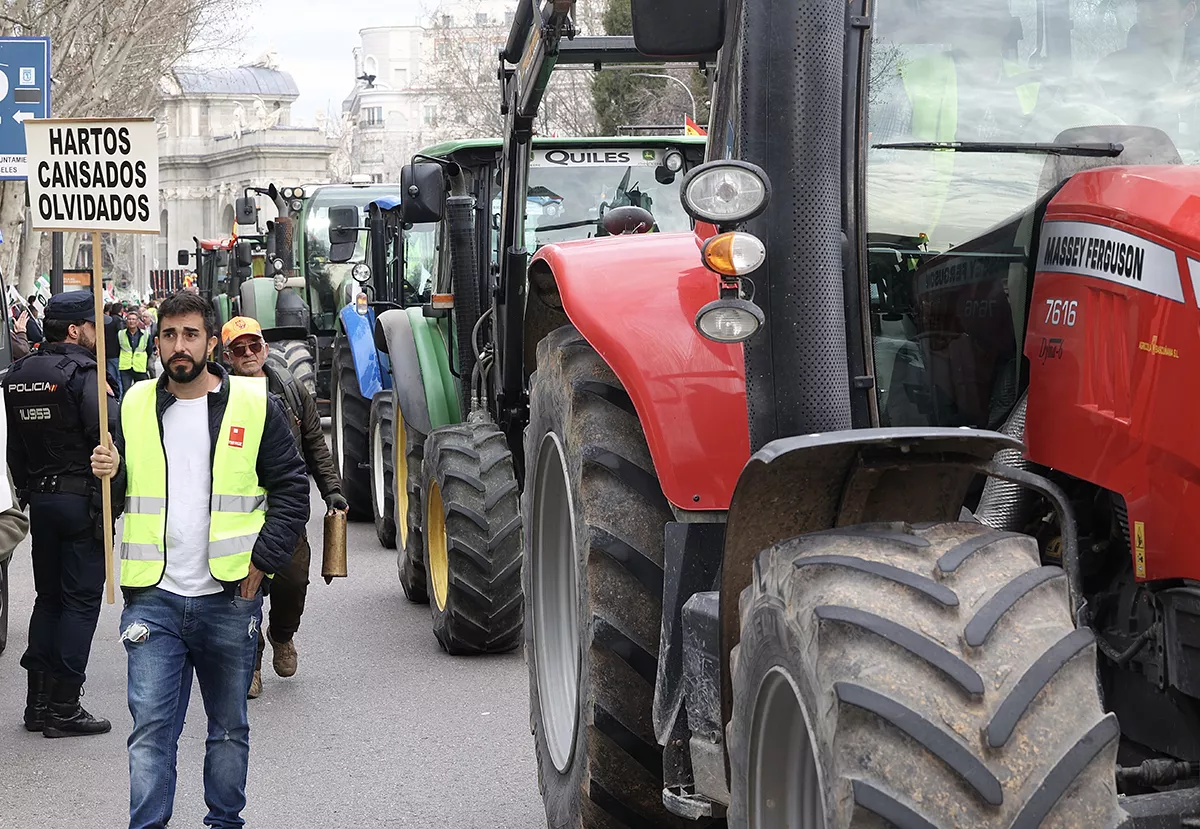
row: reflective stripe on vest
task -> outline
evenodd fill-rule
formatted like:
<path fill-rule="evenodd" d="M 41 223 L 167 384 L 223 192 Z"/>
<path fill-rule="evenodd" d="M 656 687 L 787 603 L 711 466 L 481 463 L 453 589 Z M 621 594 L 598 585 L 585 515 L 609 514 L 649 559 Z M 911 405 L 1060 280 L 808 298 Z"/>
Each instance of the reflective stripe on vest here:
<path fill-rule="evenodd" d="M 147 373 L 149 336 L 143 331 L 135 350 L 131 343 L 127 329 L 121 329 L 118 334 L 120 348 L 119 365 L 119 370 L 131 370 L 138 373 Z"/>
<path fill-rule="evenodd" d="M 243 378 L 228 376 L 229 395 L 213 455 L 211 509 L 208 554 L 210 572 L 217 581 L 236 582 L 247 575 L 252 552 L 265 518 L 266 493 L 258 483 L 256 467 L 267 413 L 267 386 L 264 378 Z M 157 381 L 149 380 L 134 384 L 125 396 L 121 410 L 123 434 L 140 436 L 138 440 L 129 441 L 126 448 L 127 490 L 124 532 L 121 547 L 121 586 L 126 587 L 149 587 L 160 582 L 165 566 L 165 530 L 167 503 L 167 466 L 157 416 Z"/>

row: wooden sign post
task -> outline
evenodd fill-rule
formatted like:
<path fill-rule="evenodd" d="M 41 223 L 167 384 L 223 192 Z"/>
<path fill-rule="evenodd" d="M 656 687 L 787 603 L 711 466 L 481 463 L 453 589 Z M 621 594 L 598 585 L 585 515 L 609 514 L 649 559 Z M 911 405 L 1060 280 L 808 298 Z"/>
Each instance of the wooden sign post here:
<path fill-rule="evenodd" d="M 33 230 L 89 232 L 92 240 L 92 288 L 95 310 L 97 377 L 101 441 L 110 446 L 103 301 L 102 233 L 159 234 L 158 153 L 157 130 L 153 119 L 41 119 L 24 121 L 28 154 L 28 188 Z M 108 478 L 101 487 L 107 603 L 115 603 L 115 588 L 112 548 L 112 505 Z"/>

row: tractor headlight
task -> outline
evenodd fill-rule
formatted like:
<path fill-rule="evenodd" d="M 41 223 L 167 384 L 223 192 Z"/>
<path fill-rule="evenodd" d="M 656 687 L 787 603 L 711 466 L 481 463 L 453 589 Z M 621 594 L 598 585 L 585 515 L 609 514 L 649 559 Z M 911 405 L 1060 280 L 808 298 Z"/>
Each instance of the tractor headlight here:
<path fill-rule="evenodd" d="M 753 303 L 746 300 L 731 298 L 716 299 L 702 307 L 695 317 L 695 326 L 702 336 L 719 343 L 731 343 L 742 342 L 755 334 L 764 322 L 765 318 L 762 311 Z"/>
<path fill-rule="evenodd" d="M 303 202 L 298 199 L 293 199 L 290 203 L 290 209 L 294 212 L 300 212 L 303 206 Z"/>
<path fill-rule="evenodd" d="M 280 190 L 280 194 L 284 200 L 289 200 L 293 198 L 294 188 L 289 187 L 285 187 Z"/>
<path fill-rule="evenodd" d="M 681 200 L 685 209 L 693 218 L 719 225 L 735 224 L 757 216 L 765 209 L 770 197 L 770 186 L 765 172 L 754 164 L 738 161 L 714 161 L 695 168 L 686 176 L 681 189 Z"/>
<path fill-rule="evenodd" d="M 277 273 L 274 278 L 273 283 L 276 290 L 280 291 L 284 290 L 287 286 L 288 279 L 286 275 L 282 273 Z"/>
<path fill-rule="evenodd" d="M 280 258 L 276 258 L 272 260 L 272 268 L 275 274 L 283 274 L 285 262 Z"/>
<path fill-rule="evenodd" d="M 292 198 L 299 199 L 303 199 L 306 195 L 305 191 L 303 187 L 296 187 L 292 189 Z"/>
<path fill-rule="evenodd" d="M 671 173 L 678 173 L 683 169 L 684 163 L 684 159 L 682 154 L 678 152 L 670 152 L 665 156 L 664 165 Z"/>
<path fill-rule="evenodd" d="M 369 280 L 371 276 L 371 269 L 366 263 L 359 263 L 354 266 L 352 270 L 352 275 L 355 280 L 361 283 Z"/>

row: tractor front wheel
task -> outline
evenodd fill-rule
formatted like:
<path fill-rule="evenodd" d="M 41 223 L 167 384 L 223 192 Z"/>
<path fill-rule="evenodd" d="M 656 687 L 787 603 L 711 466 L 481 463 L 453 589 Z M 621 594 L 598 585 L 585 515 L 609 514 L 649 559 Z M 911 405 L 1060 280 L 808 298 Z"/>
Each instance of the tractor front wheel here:
<path fill-rule="evenodd" d="M 394 419 L 392 393 L 390 389 L 377 393 L 372 401 L 370 417 L 370 471 L 373 515 L 378 540 L 385 549 L 394 549 L 397 545 L 397 528 L 395 522 L 393 452 Z"/>
<path fill-rule="evenodd" d="M 432 432 L 426 442 L 422 491 L 425 541 L 425 569 L 434 633 L 444 649 L 451 655 L 507 652 L 521 644 L 524 607 L 521 580 L 522 545 L 518 487 L 505 435 L 486 416 L 477 416 L 464 423 L 440 427 Z"/>
<path fill-rule="evenodd" d="M 733 710 L 730 727 L 731 825 L 778 829 L 801 826 L 865 829 L 886 825 L 931 829 L 1114 827 L 1122 821 L 1113 775 L 1120 727 L 1098 698 L 1093 632 L 1073 627 L 1063 570 L 1039 566 L 1036 540 L 967 522 L 913 528 L 907 525 L 866 525 L 793 538 L 762 551 L 755 560 L 751 584 L 741 593 L 741 641 L 732 651 Z"/>
<path fill-rule="evenodd" d="M 371 498 L 371 476 L 368 462 L 370 405 L 360 392 L 358 380 L 349 345 L 340 339 L 335 346 L 332 376 L 332 406 L 331 427 L 334 458 L 341 476 L 344 495 L 349 505 L 349 517 L 354 520 L 370 520 L 373 514 Z"/>
<path fill-rule="evenodd" d="M 669 813 L 663 806 L 663 754 L 652 728 L 652 709 L 657 670 L 662 608 L 664 526 L 673 517 L 656 477 L 647 444 L 632 402 L 613 372 L 572 326 L 555 330 L 537 345 L 537 371 L 531 380 L 530 421 L 525 443 L 527 476 L 522 509 L 525 525 L 526 660 L 529 665 L 531 721 L 548 826 L 598 829 L 617 826 L 694 827 Z"/>
<path fill-rule="evenodd" d="M 315 356 L 307 340 L 282 340 L 270 344 L 267 361 L 290 373 L 298 383 L 304 387 L 315 399 L 317 395 L 317 389 L 315 367 Z"/>
<path fill-rule="evenodd" d="M 426 580 L 424 531 L 422 525 L 422 483 L 424 447 L 427 436 L 408 422 L 398 397 L 393 389 L 394 432 L 393 441 L 393 462 L 394 520 L 398 534 L 398 575 L 405 596 L 414 603 L 428 603 Z"/>

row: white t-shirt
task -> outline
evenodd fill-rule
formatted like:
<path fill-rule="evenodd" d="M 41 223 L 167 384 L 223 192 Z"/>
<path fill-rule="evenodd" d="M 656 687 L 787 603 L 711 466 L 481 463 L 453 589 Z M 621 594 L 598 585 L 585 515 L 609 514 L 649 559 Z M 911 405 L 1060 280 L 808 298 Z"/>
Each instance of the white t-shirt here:
<path fill-rule="evenodd" d="M 208 394 L 196 399 L 174 401 L 163 414 L 163 436 L 167 465 L 166 567 L 159 587 L 173 594 L 190 597 L 214 594 L 222 591 L 222 586 L 210 573 L 208 557 L 211 492 L 211 438 L 209 429 Z"/>

